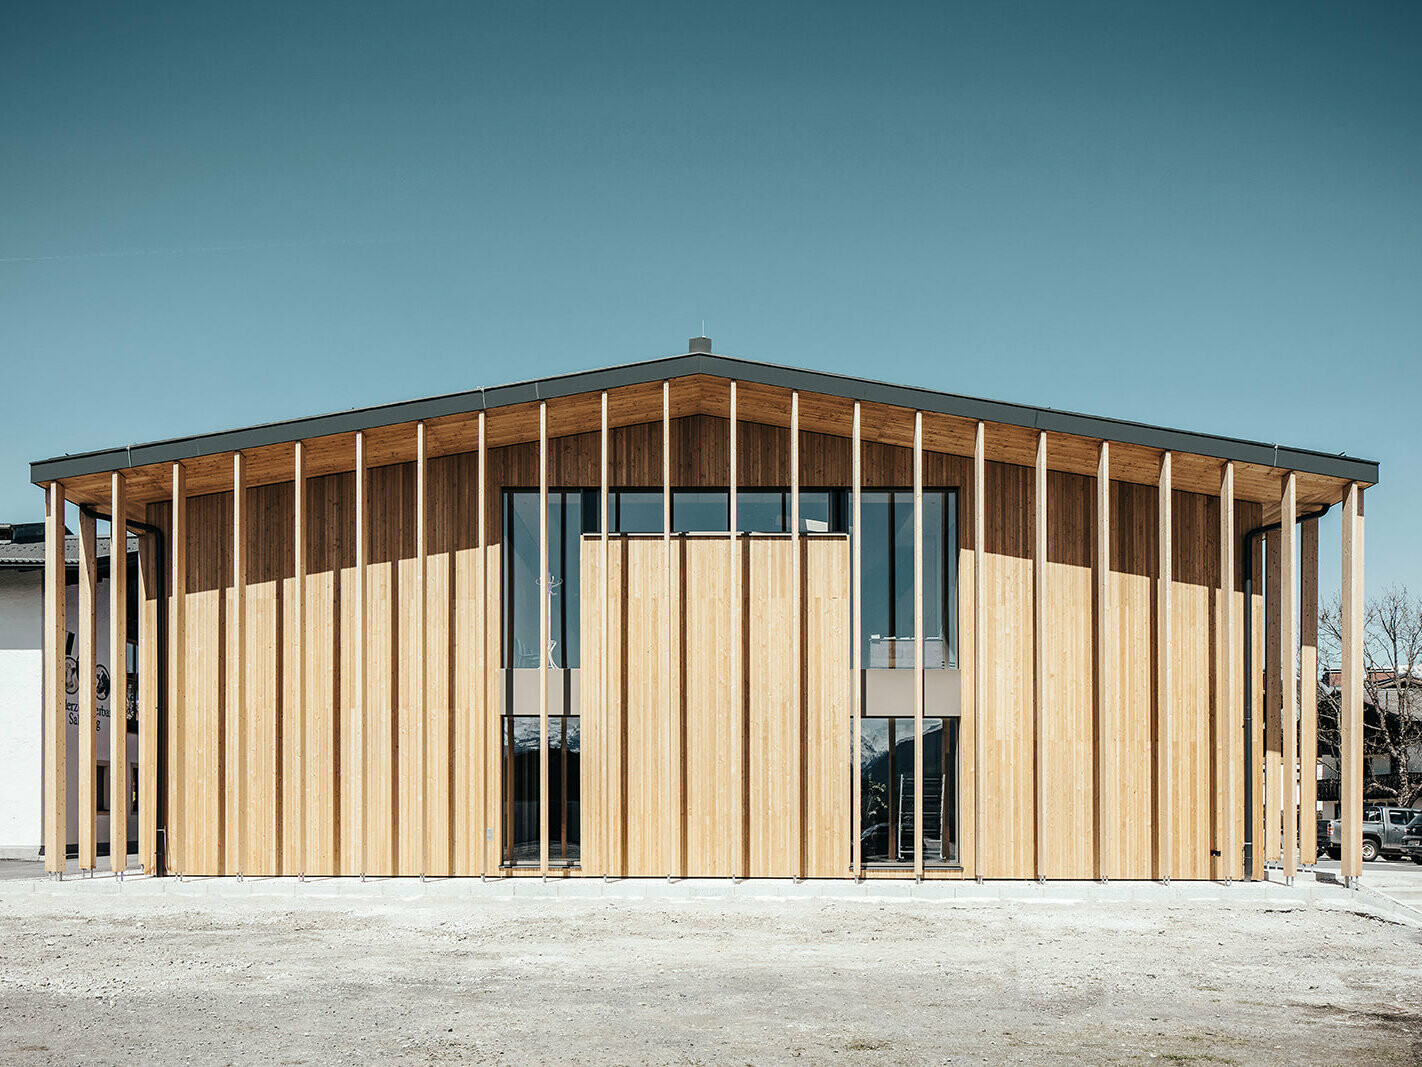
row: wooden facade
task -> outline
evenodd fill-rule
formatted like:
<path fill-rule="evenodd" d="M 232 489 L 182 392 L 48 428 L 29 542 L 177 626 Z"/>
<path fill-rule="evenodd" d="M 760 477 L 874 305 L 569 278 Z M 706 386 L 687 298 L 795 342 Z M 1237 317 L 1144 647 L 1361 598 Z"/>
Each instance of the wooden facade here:
<path fill-rule="evenodd" d="M 1361 613 L 1362 490 L 1370 481 L 697 372 L 242 447 L 48 480 L 52 553 L 66 500 L 123 517 L 140 537 L 140 865 L 186 875 L 1135 878 L 1244 879 L 1246 841 L 1294 870 L 1313 859 L 1310 773 L 1299 786 L 1296 758 L 1313 756 L 1315 702 L 1285 699 L 1295 662 L 1274 649 L 1300 632 L 1276 613 L 1317 602 L 1317 535 L 1304 533 L 1298 593 L 1245 610 L 1247 568 L 1260 601 L 1259 558 L 1243 550 L 1248 532 L 1344 503 L 1344 621 L 1354 642 Z M 913 499 L 913 574 L 922 575 L 924 492 L 952 489 L 954 580 L 957 856 L 928 865 L 918 818 L 907 863 L 874 867 L 861 857 L 859 751 L 863 709 L 860 494 L 890 488 Z M 542 650 L 537 654 L 538 844 L 536 863 L 509 862 L 507 702 L 505 491 L 538 491 L 538 573 L 549 575 L 549 492 L 592 491 L 600 523 L 579 539 L 580 858 L 563 864 L 550 799 L 569 795 L 550 756 L 553 703 L 573 690 Z M 729 491 L 731 521 L 722 533 L 674 533 L 669 489 Z M 941 714 L 925 670 L 923 582 L 913 582 L 913 679 L 903 713 L 921 739 L 925 714 Z M 789 533 L 737 533 L 737 494 L 765 488 L 788 491 Z M 663 491 L 660 532 L 609 532 L 611 489 Z M 1244 641 L 1272 650 L 1252 662 L 1270 677 L 1251 706 L 1271 727 L 1253 768 L 1244 759 Z M 848 531 L 802 531 L 802 492 L 827 486 L 848 491 L 854 518 Z M 1344 801 L 1360 788 L 1356 727 L 1344 716 Z M 63 597 L 47 623 L 50 668 L 63 663 Z M 913 811 L 924 811 L 923 741 L 914 747 Z M 1271 560 L 1294 544 L 1294 521 L 1266 536 Z M 66 760 L 62 731 L 46 747 L 47 783 Z M 63 855 L 63 816 L 46 824 L 49 855 Z M 539 603 L 538 648 L 550 649 L 549 596 Z M 1300 826 L 1300 835 L 1260 841 L 1259 825 Z M 1360 873 L 1354 834 L 1343 873 Z M 1345 653 L 1344 678 L 1360 685 L 1357 664 Z M 1245 811 L 1247 790 L 1269 818 Z"/>

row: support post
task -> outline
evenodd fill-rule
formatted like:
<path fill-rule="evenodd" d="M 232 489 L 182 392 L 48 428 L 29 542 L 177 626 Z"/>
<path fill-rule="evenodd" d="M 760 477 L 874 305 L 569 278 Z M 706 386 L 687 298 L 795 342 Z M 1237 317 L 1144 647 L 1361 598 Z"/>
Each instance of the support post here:
<path fill-rule="evenodd" d="M 974 451 L 973 502 L 974 558 L 973 621 L 974 656 L 973 665 L 974 801 L 974 869 L 978 882 L 986 876 L 986 844 L 983 832 L 985 785 L 984 741 L 985 725 L 984 675 L 986 670 L 983 595 L 985 547 L 985 424 L 980 420 L 976 425 Z"/>
<path fill-rule="evenodd" d="M 802 580 L 800 516 L 799 392 L 793 391 L 791 397 L 790 438 L 792 584 L 792 700 L 791 787 L 792 809 L 792 876 L 798 880 L 804 876 L 804 830 L 803 767 L 804 759 L 802 674 L 803 668 L 802 603 L 801 584 Z"/>
<path fill-rule="evenodd" d="M 1216 869 L 1216 878 L 1232 879 L 1240 855 L 1236 833 L 1238 813 L 1236 785 L 1243 762 L 1236 759 L 1242 727 L 1239 711 L 1238 679 L 1235 668 L 1236 634 L 1234 596 L 1236 579 L 1234 497 L 1234 463 L 1226 461 L 1222 467 L 1219 503 L 1219 624 L 1220 642 L 1216 729 L 1215 781 L 1223 794 L 1223 804 L 1216 836 L 1221 854 Z"/>
<path fill-rule="evenodd" d="M 669 879 L 681 874 L 678 860 L 682 814 L 678 792 L 681 738 L 679 727 L 678 702 L 673 692 L 672 654 L 674 599 L 672 580 L 671 528 L 672 524 L 671 477 L 670 381 L 664 379 L 662 405 L 662 450 L 663 474 L 662 483 L 664 564 L 663 615 L 662 679 L 667 735 L 664 770 L 666 792 L 663 816 L 666 821 L 666 862 Z"/>
<path fill-rule="evenodd" d="M 62 875 L 66 867 L 67 849 L 67 794 L 66 593 L 67 571 L 65 560 L 65 491 L 61 482 L 50 482 L 46 491 L 46 546 L 44 584 L 45 775 L 44 780 L 45 868 L 47 872 Z"/>
<path fill-rule="evenodd" d="M 1099 444 L 1096 485 L 1096 527 L 1095 580 L 1097 605 L 1095 638 L 1097 702 L 1096 738 L 1097 782 L 1097 876 L 1103 881 L 1115 876 L 1118 871 L 1115 830 L 1117 814 L 1115 728 L 1112 643 L 1115 634 L 1111 589 L 1111 510 L 1110 443 L 1104 440 Z"/>
<path fill-rule="evenodd" d="M 1174 699 L 1172 656 L 1172 597 L 1173 575 L 1172 496 L 1172 454 L 1168 450 L 1162 455 L 1158 486 L 1158 540 L 1157 653 L 1157 692 L 1158 716 L 1157 773 L 1158 816 L 1157 833 L 1159 878 L 1167 883 L 1172 876 L 1174 839 L 1173 792 L 1173 721 Z"/>
<path fill-rule="evenodd" d="M 294 599 L 295 653 L 294 676 L 295 716 L 291 736 L 295 743 L 293 787 L 284 797 L 294 815 L 296 827 L 296 860 L 298 877 L 304 878 L 309 866 L 308 851 L 309 791 L 307 787 L 307 641 L 306 612 L 308 556 L 307 551 L 307 505 L 306 462 L 304 442 L 298 440 L 294 445 Z"/>
<path fill-rule="evenodd" d="M 608 394 L 605 389 L 601 394 L 601 437 L 599 515 L 601 562 L 601 603 L 599 608 L 600 632 L 600 713 L 598 723 L 600 773 L 601 777 L 598 840 L 601 846 L 600 865 L 605 876 L 611 869 L 611 833 L 613 806 L 610 800 L 609 760 L 611 725 L 609 697 L 611 692 L 609 675 L 611 670 L 609 613 L 610 607 L 609 457 L 610 443 Z"/>
<path fill-rule="evenodd" d="M 744 878 L 748 875 L 746 822 L 747 814 L 748 769 L 746 763 L 747 713 L 743 675 L 745 651 L 744 640 L 744 589 L 741 540 L 739 536 L 738 499 L 738 385 L 733 379 L 730 383 L 729 432 L 729 531 L 731 556 L 732 594 L 731 620 L 732 632 L 731 694 L 732 778 L 734 783 L 732 876 Z"/>
<path fill-rule="evenodd" d="M 1265 617 L 1264 738 L 1264 839 L 1261 853 L 1266 864 L 1279 862 L 1282 857 L 1282 705 L 1282 592 L 1281 531 L 1271 531 L 1265 538 Z"/>
<path fill-rule="evenodd" d="M 541 401 L 539 407 L 539 619 L 539 708 L 540 730 L 539 765 L 539 871 L 545 878 L 549 870 L 549 723 L 548 666 L 550 638 L 550 603 L 547 436 L 547 402 Z"/>
<path fill-rule="evenodd" d="M 247 592 L 246 461 L 242 452 L 236 450 L 233 454 L 232 631 L 231 647 L 233 658 L 228 674 L 229 691 L 227 703 L 228 752 L 235 769 L 231 778 L 234 838 L 233 854 L 236 874 L 240 879 L 244 873 L 247 838 L 247 755 L 249 742 L 247 732 L 246 596 Z"/>
<path fill-rule="evenodd" d="M 139 643 L 138 656 L 138 802 L 139 806 L 138 851 L 140 868 L 150 877 L 160 874 L 157 857 L 159 757 L 157 726 L 160 653 L 158 647 L 161 637 L 158 624 L 160 609 L 157 590 L 161 584 L 162 560 L 157 558 L 155 533 L 139 534 L 137 559 Z"/>
<path fill-rule="evenodd" d="M 420 420 L 416 425 L 416 586 L 417 618 L 415 630 L 416 657 L 415 698 L 415 713 L 417 717 L 417 771 L 420 809 L 419 831 L 420 847 L 420 874 L 423 879 L 429 872 L 429 841 L 430 831 L 428 766 L 429 762 L 428 691 L 427 631 L 428 626 L 428 495 L 426 423 Z"/>
<path fill-rule="evenodd" d="M 115 873 L 126 871 L 128 852 L 127 817 L 129 809 L 129 791 L 127 737 L 128 683 L 127 660 L 128 633 L 127 602 L 128 579 L 126 482 L 124 474 L 116 471 L 111 474 L 110 573 L 109 618 L 110 708 L 109 754 L 110 776 L 110 868 Z"/>
<path fill-rule="evenodd" d="M 81 510 L 79 518 L 79 584 L 76 657 L 78 666 L 78 750 L 77 783 L 78 824 L 78 865 L 81 870 L 93 871 L 97 865 L 97 798 L 96 794 L 97 758 L 97 693 L 96 594 L 97 580 L 96 521 L 91 513 Z"/>
<path fill-rule="evenodd" d="M 172 486 L 169 547 L 171 573 L 169 585 L 170 605 L 168 616 L 169 658 L 169 681 L 165 713 L 167 721 L 165 755 L 167 780 L 163 785 L 166 795 L 166 809 L 164 854 L 169 873 L 181 874 L 189 853 L 185 837 L 187 806 L 180 787 L 185 777 L 181 770 L 186 736 L 186 618 L 187 574 L 186 470 L 179 461 L 172 464 Z"/>
<path fill-rule="evenodd" d="M 861 403 L 856 400 L 853 407 L 852 430 L 852 615 L 851 638 L 852 644 L 850 685 L 851 689 L 852 741 L 850 764 L 852 803 L 852 875 L 857 880 L 862 872 L 862 786 L 860 768 L 862 753 L 863 678 L 862 649 L 862 468 Z"/>
<path fill-rule="evenodd" d="M 352 790 L 354 800 L 355 868 L 363 879 L 368 872 L 368 824 L 369 726 L 367 719 L 369 603 L 368 591 L 369 543 L 369 499 L 365 431 L 356 431 L 354 444 L 355 516 L 355 611 L 357 631 L 353 639 L 354 697 L 352 721 L 354 729 L 355 781 Z"/>
<path fill-rule="evenodd" d="M 1282 710 L 1282 830 L 1283 870 L 1285 878 L 1291 880 L 1298 875 L 1298 801 L 1297 778 L 1298 680 L 1297 666 L 1298 602 L 1296 475 L 1291 471 L 1283 477 L 1280 503 L 1282 572 L 1281 633 L 1283 677 L 1282 684 L 1283 705 Z"/>
<path fill-rule="evenodd" d="M 1342 670 L 1340 701 L 1341 765 L 1342 876 L 1350 880 L 1361 876 L 1362 781 L 1363 777 L 1363 709 L 1364 569 L 1363 565 L 1364 513 L 1363 488 L 1351 482 L 1345 491 L 1342 519 L 1342 632 L 1341 636 Z"/>
<path fill-rule="evenodd" d="M 1033 523 L 1033 556 L 1034 744 L 1034 840 L 1035 874 L 1040 881 L 1046 878 L 1046 777 L 1045 764 L 1046 624 L 1047 490 L 1047 444 L 1045 431 L 1037 434 Z"/>
<path fill-rule="evenodd" d="M 913 441 L 913 583 L 914 667 L 914 737 L 913 760 L 914 777 L 913 800 L 914 807 L 913 850 L 915 878 L 922 879 L 924 868 L 923 826 L 924 766 L 923 738 L 924 718 L 924 662 L 923 557 L 923 480 L 922 411 L 915 411 Z"/>
<path fill-rule="evenodd" d="M 1317 641 L 1318 619 L 1318 523 L 1310 520 L 1301 526 L 1300 561 L 1301 583 L 1300 607 L 1299 712 L 1299 813 L 1300 863 L 1313 866 L 1317 859 L 1317 725 L 1318 691 Z"/>

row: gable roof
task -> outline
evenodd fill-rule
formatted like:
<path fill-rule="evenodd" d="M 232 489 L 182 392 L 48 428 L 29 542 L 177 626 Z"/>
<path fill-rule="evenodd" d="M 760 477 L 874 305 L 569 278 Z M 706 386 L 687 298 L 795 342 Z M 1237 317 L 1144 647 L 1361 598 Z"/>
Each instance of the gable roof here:
<path fill-rule="evenodd" d="M 1350 456 L 980 398 L 705 353 L 687 354 L 412 400 L 35 461 L 31 463 L 31 481 L 37 484 L 105 472 L 451 415 L 463 414 L 697 375 L 703 375 L 1009 425 L 1299 471 L 1370 484 L 1378 482 L 1379 463 Z"/>

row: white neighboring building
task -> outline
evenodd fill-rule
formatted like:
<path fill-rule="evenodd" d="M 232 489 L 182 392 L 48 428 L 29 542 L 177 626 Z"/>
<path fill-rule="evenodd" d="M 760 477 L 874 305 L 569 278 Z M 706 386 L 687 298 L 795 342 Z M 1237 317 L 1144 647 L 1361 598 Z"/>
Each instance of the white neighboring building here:
<path fill-rule="evenodd" d="M 43 839 L 43 672 L 44 560 L 43 523 L 0 525 L 0 858 L 39 858 Z M 129 850 L 136 850 L 137 822 L 135 783 L 138 748 L 132 691 L 136 646 L 130 642 L 128 661 L 117 674 L 130 684 L 113 685 L 109 653 L 109 538 L 97 537 L 98 581 L 96 592 L 97 700 L 96 776 L 103 789 L 96 793 L 100 807 L 95 826 L 99 855 L 107 855 L 109 838 L 108 777 L 112 690 L 117 692 L 121 720 L 128 730 L 129 800 L 126 805 Z M 70 654 L 67 749 L 68 839 L 72 850 L 78 838 L 77 787 L 79 766 L 78 745 L 77 665 L 73 659 L 78 600 L 78 537 L 66 537 L 67 602 L 66 615 Z M 136 539 L 129 537 L 130 579 L 136 574 Z M 137 598 L 129 595 L 130 634 L 137 633 L 132 614 Z"/>

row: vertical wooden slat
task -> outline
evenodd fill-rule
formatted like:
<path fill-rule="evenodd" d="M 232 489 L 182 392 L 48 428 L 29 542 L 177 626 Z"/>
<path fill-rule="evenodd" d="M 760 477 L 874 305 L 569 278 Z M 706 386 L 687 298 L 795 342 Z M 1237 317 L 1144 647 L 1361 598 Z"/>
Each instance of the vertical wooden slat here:
<path fill-rule="evenodd" d="M 354 695 L 352 721 L 355 736 L 351 741 L 355 754 L 354 781 L 351 791 L 355 807 L 352 821 L 355 844 L 355 871 L 363 878 L 368 872 L 368 809 L 369 741 L 370 729 L 367 719 L 369 601 L 368 590 L 369 541 L 369 492 L 367 470 L 366 439 L 364 431 L 356 431 L 354 475 L 355 483 L 355 615 L 356 633 L 352 642 Z"/>
<path fill-rule="evenodd" d="M 1219 596 L 1220 668 L 1216 723 L 1216 781 L 1223 794 L 1222 812 L 1216 835 L 1221 853 L 1215 877 L 1232 878 L 1239 856 L 1236 834 L 1237 797 L 1236 786 L 1240 769 L 1234 762 L 1235 740 L 1243 726 L 1239 716 L 1239 697 L 1235 667 L 1236 636 L 1234 599 L 1236 568 L 1235 559 L 1234 464 L 1226 461 L 1222 469 L 1219 511 L 1220 589 Z"/>
<path fill-rule="evenodd" d="M 924 865 L 923 842 L 923 798 L 924 756 L 923 751 L 924 699 L 923 520 L 923 476 L 922 411 L 915 411 L 913 443 L 913 558 L 914 692 L 914 736 L 913 759 L 914 781 L 913 801 L 914 805 L 913 838 L 914 872 L 916 878 L 922 878 Z"/>
<path fill-rule="evenodd" d="M 1264 740 L 1263 762 L 1264 772 L 1264 839 L 1262 843 L 1262 857 L 1266 863 L 1280 861 L 1282 854 L 1282 705 L 1282 594 L 1281 531 L 1271 531 L 1265 537 L 1265 638 L 1263 726 Z"/>
<path fill-rule="evenodd" d="M 973 583 L 973 724 L 974 746 L 974 834 L 973 847 L 975 875 L 980 882 L 986 875 L 986 844 L 983 832 L 983 819 L 986 770 L 984 760 L 985 706 L 983 695 L 987 664 L 985 656 L 984 595 L 985 510 L 985 424 L 979 420 L 975 433 L 973 479 L 973 536 L 974 540 Z"/>
<path fill-rule="evenodd" d="M 78 762 L 77 767 L 78 865 L 81 870 L 92 870 L 97 866 L 96 725 L 97 719 L 96 680 L 97 666 L 96 621 L 97 554 L 96 521 L 92 515 L 81 510 L 79 518 L 79 583 L 76 656 L 78 667 Z"/>
<path fill-rule="evenodd" d="M 1363 554 L 1364 524 L 1363 488 L 1351 482 L 1345 491 L 1342 519 L 1342 636 L 1341 644 L 1342 670 L 1340 702 L 1341 761 L 1342 875 L 1349 879 L 1361 876 L 1361 838 L 1363 751 L 1363 654 L 1364 588 Z"/>
<path fill-rule="evenodd" d="M 731 871 L 733 877 L 746 877 L 747 834 L 746 829 L 748 776 L 749 772 L 745 758 L 747 731 L 747 706 L 744 693 L 743 668 L 745 654 L 744 641 L 744 591 L 738 512 L 739 440 L 738 435 L 737 384 L 733 379 L 729 386 L 729 513 L 728 518 L 730 546 L 732 656 L 731 669 L 731 771 L 733 784 L 732 827 L 733 850 Z"/>
<path fill-rule="evenodd" d="M 246 602 L 247 598 L 246 461 L 242 451 L 233 452 L 232 616 L 231 623 L 233 657 L 228 676 L 227 724 L 229 732 L 228 755 L 235 765 L 235 772 L 231 777 L 234 840 L 235 872 L 240 878 L 246 868 L 248 783 L 247 778 L 247 721 Z"/>
<path fill-rule="evenodd" d="M 791 773 L 792 874 L 795 879 L 803 878 L 805 847 L 803 770 L 804 760 L 802 672 L 803 668 L 803 610 L 801 590 L 802 572 L 800 525 L 800 498 L 799 392 L 794 390 L 791 395 L 790 439 L 791 511 L 791 538 L 792 560 L 791 578 L 792 616 L 791 687 L 791 738 L 789 758 Z"/>
<path fill-rule="evenodd" d="M 309 814 L 307 801 L 310 794 L 307 785 L 307 695 L 306 690 L 307 662 L 306 600 L 308 556 L 307 549 L 307 486 L 304 442 L 298 441 L 294 443 L 294 505 L 293 509 L 294 581 L 294 710 L 292 730 L 283 734 L 293 740 L 293 787 L 285 793 L 284 802 L 293 815 L 297 830 L 295 848 L 298 876 L 303 878 L 309 866 L 307 847 Z"/>
<path fill-rule="evenodd" d="M 540 569 L 538 581 L 539 595 L 539 706 L 540 728 L 539 777 L 539 808 L 540 872 L 546 877 L 549 867 L 549 751 L 548 666 L 550 634 L 549 554 L 548 506 L 547 403 L 540 401 L 539 414 L 539 553 Z"/>
<path fill-rule="evenodd" d="M 1172 454 L 1167 451 L 1162 455 L 1157 493 L 1158 513 L 1157 677 L 1158 728 L 1157 741 L 1157 833 L 1159 877 L 1162 881 L 1170 881 L 1175 834 L 1173 822 L 1173 709 L 1174 699 L 1171 628 L 1172 620 Z"/>
<path fill-rule="evenodd" d="M 1046 744 L 1045 729 L 1046 653 L 1047 473 L 1047 444 L 1045 432 L 1039 432 L 1037 441 L 1033 501 L 1033 571 L 1034 727 L 1034 848 L 1036 876 L 1040 880 L 1047 876 L 1046 839 Z"/>
<path fill-rule="evenodd" d="M 476 721 L 474 732 L 474 752 L 470 776 L 473 809 L 480 817 L 475 825 L 478 857 L 477 872 L 482 878 L 490 869 L 490 840 L 495 819 L 491 819 L 487 802 L 489 781 L 497 776 L 490 770 L 489 730 L 498 726 L 498 718 L 489 700 L 487 555 L 488 547 L 486 523 L 487 475 L 486 413 L 481 410 L 478 415 L 477 494 L 477 561 L 476 570 L 477 590 L 476 605 L 478 642 L 476 660 L 477 695 L 475 699 Z"/>
<path fill-rule="evenodd" d="M 605 389 L 601 394 L 599 517 L 601 560 L 601 599 L 598 610 L 600 632 L 599 649 L 599 709 L 598 726 L 599 736 L 598 755 L 600 780 L 597 839 L 600 851 L 599 864 L 604 875 L 611 871 L 611 831 L 613 812 L 609 795 L 610 777 L 609 743 L 611 731 L 609 671 L 610 667 L 609 632 L 610 590 L 609 562 L 610 552 L 609 507 L 609 452 L 610 440 L 608 394 Z"/>
<path fill-rule="evenodd" d="M 852 525 L 853 531 L 852 556 L 852 647 L 850 683 L 851 687 L 852 743 L 850 765 L 852 788 L 852 858 L 853 874 L 856 879 L 860 876 L 862 861 L 862 803 L 860 765 L 862 745 L 862 506 L 862 467 L 861 404 L 856 399 L 853 409 L 852 432 Z"/>
<path fill-rule="evenodd" d="M 1099 445 L 1096 485 L 1096 523 L 1095 580 L 1097 605 L 1095 638 L 1097 703 L 1096 737 L 1097 751 L 1097 872 L 1103 881 L 1116 875 L 1117 867 L 1116 819 L 1117 805 L 1114 756 L 1117 733 L 1115 719 L 1112 646 L 1115 637 L 1111 588 L 1111 517 L 1110 442 L 1103 440 Z"/>
<path fill-rule="evenodd" d="M 1300 612 L 1300 654 L 1299 667 L 1300 687 L 1299 738 L 1299 806 L 1300 862 L 1311 865 L 1317 860 L 1317 716 L 1318 698 L 1317 634 L 1318 620 L 1318 522 L 1310 520 L 1301 526 L 1300 561 L 1301 583 Z"/>
<path fill-rule="evenodd" d="M 171 571 L 169 586 L 170 607 L 168 617 L 169 659 L 169 679 L 166 710 L 166 798 L 165 853 L 168 870 L 181 874 L 186 856 L 192 855 L 184 836 L 187 828 L 186 811 L 180 786 L 184 779 L 181 761 L 186 732 L 186 668 L 187 509 L 186 470 L 179 461 L 172 466 L 172 490 L 169 534 Z"/>
<path fill-rule="evenodd" d="M 666 860 L 670 877 L 680 877 L 685 873 L 683 859 L 685 839 L 683 734 L 680 695 L 673 683 L 672 645 L 674 637 L 674 619 L 680 598 L 673 592 L 671 539 L 672 517 L 670 382 L 666 379 L 663 383 L 662 412 L 662 484 L 664 553 L 662 682 L 667 724 L 666 779 L 666 802 L 663 810 L 667 840 Z"/>
<path fill-rule="evenodd" d="M 157 558 L 155 534 L 139 535 L 137 560 L 138 578 L 138 740 L 139 864 L 144 873 L 151 876 L 157 874 L 157 816 L 158 770 L 157 709 L 159 643 L 157 591 L 162 560 Z"/>
<path fill-rule="evenodd" d="M 123 872 L 127 866 L 128 848 L 127 819 L 129 807 L 129 792 L 127 738 L 128 677 L 127 668 L 128 623 L 127 612 L 128 571 L 125 475 L 116 471 L 111 475 L 110 572 L 109 622 L 110 704 L 109 756 L 110 772 L 110 867 L 113 872 Z"/>
<path fill-rule="evenodd" d="M 1282 696 L 1282 842 L 1284 875 L 1288 880 L 1297 876 L 1298 859 L 1297 735 L 1298 701 L 1297 647 L 1298 627 L 1297 613 L 1298 575 L 1296 558 L 1297 542 L 1296 474 L 1291 471 L 1284 476 L 1280 497 L 1281 535 L 1281 598 Z"/>
<path fill-rule="evenodd" d="M 417 770 L 419 801 L 420 871 L 422 879 L 429 873 L 429 841 L 431 830 L 429 811 L 430 784 L 429 780 L 428 679 L 427 639 L 428 621 L 428 491 L 426 428 L 424 421 L 416 423 L 416 609 L 417 613 L 415 639 L 416 657 L 414 711 L 417 718 Z"/>
<path fill-rule="evenodd" d="M 46 545 L 44 584 L 45 629 L 44 633 L 45 729 L 44 815 L 46 871 L 61 874 L 65 870 L 67 850 L 67 752 L 66 635 L 65 492 L 62 483 L 50 482 L 46 491 Z"/>

